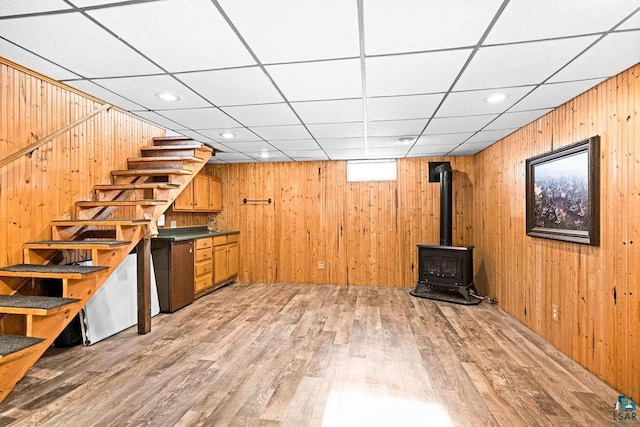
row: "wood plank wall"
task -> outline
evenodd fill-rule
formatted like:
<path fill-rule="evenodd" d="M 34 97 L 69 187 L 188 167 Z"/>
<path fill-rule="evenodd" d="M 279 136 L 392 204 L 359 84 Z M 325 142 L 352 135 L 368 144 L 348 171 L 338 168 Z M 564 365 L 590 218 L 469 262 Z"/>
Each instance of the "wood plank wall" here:
<path fill-rule="evenodd" d="M 22 262 L 21 244 L 26 241 L 50 238 L 49 222 L 53 219 L 70 218 L 74 201 L 91 198 L 93 184 L 109 182 L 111 170 L 126 168 L 126 158 L 139 155 L 139 147 L 151 144 L 151 137 L 164 135 L 164 130 L 114 108 L 91 119 L 41 147 L 30 156 L 25 156 L 0 169 L 0 266 Z M 98 108 L 103 103 L 73 89 L 25 69 L 0 57 L 0 159 L 5 157 L 53 133 L 66 125 Z"/>
<path fill-rule="evenodd" d="M 416 245 L 420 243 L 435 244 L 439 243 L 439 184 L 427 182 L 428 161 L 444 159 L 398 159 L 398 179 L 394 182 L 346 183 L 346 161 L 207 165 L 209 173 L 220 178 L 223 183 L 223 211 L 216 216 L 219 228 L 240 230 L 240 282 L 269 282 L 395 286 L 399 287 L 414 286 L 417 279 L 416 264 Z M 473 245 L 473 185 L 474 173 L 472 157 L 450 157 L 454 171 L 454 244 Z M 242 204 L 243 199 L 272 199 L 272 203 Z M 324 269 L 318 269 L 318 262 L 324 262 Z"/>
<path fill-rule="evenodd" d="M 574 99 L 475 156 L 475 213 L 478 225 L 475 230 L 476 281 L 491 294 L 498 297 L 500 306 L 523 323 L 621 392 L 640 400 L 640 93 L 639 64 Z M 595 135 L 601 135 L 601 170 L 601 243 L 598 247 L 527 237 L 525 233 L 525 159 Z M 559 322 L 552 321 L 551 310 L 553 304 L 559 306 Z"/>

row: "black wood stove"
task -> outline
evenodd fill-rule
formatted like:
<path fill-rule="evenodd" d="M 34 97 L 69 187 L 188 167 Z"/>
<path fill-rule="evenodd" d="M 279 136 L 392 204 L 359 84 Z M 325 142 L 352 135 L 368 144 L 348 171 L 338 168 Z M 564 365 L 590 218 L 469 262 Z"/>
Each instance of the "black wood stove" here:
<path fill-rule="evenodd" d="M 473 247 L 457 246 L 452 246 L 452 170 L 449 162 L 429 162 L 429 182 L 440 182 L 441 190 L 440 213 L 440 245 L 429 245 L 423 244 L 417 245 L 418 257 L 418 281 L 415 289 L 409 293 L 414 296 L 457 303 L 467 305 L 479 304 L 482 299 L 474 297 L 477 293 L 473 281 Z"/>

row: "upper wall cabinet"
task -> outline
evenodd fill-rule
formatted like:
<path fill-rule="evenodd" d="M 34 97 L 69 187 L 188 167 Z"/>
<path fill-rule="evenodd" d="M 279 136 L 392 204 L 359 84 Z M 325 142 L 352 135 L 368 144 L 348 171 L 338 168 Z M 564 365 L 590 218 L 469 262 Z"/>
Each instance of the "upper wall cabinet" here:
<path fill-rule="evenodd" d="M 201 174 L 197 174 L 192 181 L 176 199 L 173 208 L 174 211 L 202 212 L 218 212 L 222 210 L 222 188 L 221 183 L 217 178 Z"/>

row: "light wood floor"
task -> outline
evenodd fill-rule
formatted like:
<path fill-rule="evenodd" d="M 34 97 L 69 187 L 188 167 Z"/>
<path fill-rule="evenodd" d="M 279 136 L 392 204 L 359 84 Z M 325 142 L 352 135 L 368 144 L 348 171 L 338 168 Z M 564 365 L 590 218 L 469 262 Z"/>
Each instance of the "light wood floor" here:
<path fill-rule="evenodd" d="M 235 284 L 200 299 L 192 305 L 173 314 L 154 317 L 152 333 L 139 337 L 133 328 L 92 346 L 50 350 L 0 407 L 0 426 L 69 425 L 248 426 L 408 426 L 412 425 L 455 426 L 570 426 L 611 425 L 617 393 L 496 307 L 485 303 L 469 307 L 410 297 L 408 289 L 367 287 L 254 284 Z"/>

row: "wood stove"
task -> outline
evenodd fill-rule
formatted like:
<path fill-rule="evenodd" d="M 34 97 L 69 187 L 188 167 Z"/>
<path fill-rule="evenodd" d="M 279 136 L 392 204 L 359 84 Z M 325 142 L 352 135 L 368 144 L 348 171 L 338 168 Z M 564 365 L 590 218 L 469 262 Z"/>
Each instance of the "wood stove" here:
<path fill-rule="evenodd" d="M 477 293 L 473 281 L 473 247 L 467 246 L 452 246 L 452 180 L 453 174 L 449 162 L 429 162 L 429 182 L 440 182 L 441 188 L 440 215 L 440 245 L 417 245 L 418 255 L 418 282 L 411 295 L 419 297 L 441 300 L 468 305 L 474 305 L 480 303 L 481 299 L 474 297 Z"/>

